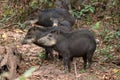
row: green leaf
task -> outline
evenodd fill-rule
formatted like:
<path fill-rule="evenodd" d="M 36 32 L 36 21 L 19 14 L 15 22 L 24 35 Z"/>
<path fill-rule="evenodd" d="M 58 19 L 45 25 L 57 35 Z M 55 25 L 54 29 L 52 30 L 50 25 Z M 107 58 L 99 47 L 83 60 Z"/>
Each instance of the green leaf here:
<path fill-rule="evenodd" d="M 37 7 L 37 2 L 36 1 L 32 1 L 30 4 L 30 7 L 35 8 Z"/>
<path fill-rule="evenodd" d="M 95 10 L 94 7 L 91 7 L 90 10 L 90 12 L 94 13 Z"/>
<path fill-rule="evenodd" d="M 33 72 L 37 69 L 38 69 L 38 66 L 33 66 L 35 67 L 32 67 L 28 70 L 21 76 L 14 80 L 26 80 L 27 78 L 27 77 L 31 76 Z"/>
<path fill-rule="evenodd" d="M 39 67 L 33 67 L 31 68 L 24 73 L 23 76 L 26 77 L 30 77 L 28 76 L 32 75 L 32 73 Z"/>
<path fill-rule="evenodd" d="M 81 69 L 80 72 L 81 73 L 85 73 L 86 72 L 85 69 Z"/>
<path fill-rule="evenodd" d="M 94 27 L 96 28 L 94 29 L 98 29 L 100 25 L 100 21 L 96 23 Z"/>
<path fill-rule="evenodd" d="M 43 50 L 42 52 L 38 54 L 39 58 L 41 59 L 45 59 L 46 57 L 45 51 Z"/>
<path fill-rule="evenodd" d="M 20 76 L 19 79 L 20 80 L 26 80 L 24 76 Z"/>

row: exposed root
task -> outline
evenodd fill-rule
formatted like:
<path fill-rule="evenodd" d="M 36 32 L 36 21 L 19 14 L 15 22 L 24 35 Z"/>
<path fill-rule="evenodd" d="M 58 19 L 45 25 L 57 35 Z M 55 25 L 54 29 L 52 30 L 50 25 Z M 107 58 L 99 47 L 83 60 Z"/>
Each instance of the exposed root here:
<path fill-rule="evenodd" d="M 1 70 L 3 66 L 7 66 L 9 73 L 10 73 L 9 76 L 7 76 L 9 80 L 14 80 L 16 77 L 17 69 L 16 71 L 18 64 L 19 66 L 19 64 L 21 60 L 21 56 L 16 47 L 15 48 L 15 44 L 14 46 L 12 45 L 8 46 L 0 46 L 0 47 L 2 50 L 0 53 L 1 58 L 0 63 L 0 68 Z M 4 70 L 3 69 L 3 71 L 4 71 Z"/>

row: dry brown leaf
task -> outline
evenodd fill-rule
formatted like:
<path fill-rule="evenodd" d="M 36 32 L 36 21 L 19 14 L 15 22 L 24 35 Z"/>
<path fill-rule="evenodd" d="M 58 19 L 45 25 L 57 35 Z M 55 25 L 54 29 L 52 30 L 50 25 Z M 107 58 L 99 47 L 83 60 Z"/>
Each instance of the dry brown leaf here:
<path fill-rule="evenodd" d="M 113 72 L 116 73 L 119 71 L 119 70 L 115 68 L 114 70 L 113 68 Z"/>
<path fill-rule="evenodd" d="M 7 38 L 7 34 L 5 33 L 3 33 L 2 36 L 3 39 L 6 39 Z"/>
<path fill-rule="evenodd" d="M 18 33 L 22 33 L 23 31 L 19 29 L 14 29 L 14 32 Z"/>

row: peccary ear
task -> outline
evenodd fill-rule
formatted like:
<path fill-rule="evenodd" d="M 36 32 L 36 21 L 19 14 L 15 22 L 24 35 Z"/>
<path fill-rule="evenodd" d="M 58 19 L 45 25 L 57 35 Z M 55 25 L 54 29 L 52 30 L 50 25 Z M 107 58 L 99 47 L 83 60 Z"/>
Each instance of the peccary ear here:
<path fill-rule="evenodd" d="M 63 21 L 64 19 L 65 18 L 61 17 L 60 16 L 59 21 Z"/>

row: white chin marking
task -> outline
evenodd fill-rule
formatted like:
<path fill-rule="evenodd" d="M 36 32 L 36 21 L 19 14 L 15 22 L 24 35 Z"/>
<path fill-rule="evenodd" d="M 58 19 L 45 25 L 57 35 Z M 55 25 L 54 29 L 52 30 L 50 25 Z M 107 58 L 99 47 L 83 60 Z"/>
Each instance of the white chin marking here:
<path fill-rule="evenodd" d="M 28 38 L 27 43 L 33 43 L 34 39 L 29 39 Z"/>
<path fill-rule="evenodd" d="M 38 42 L 46 46 L 52 46 L 56 44 L 56 40 L 52 39 L 54 40 L 47 40 L 43 38 L 42 38 L 38 40 Z"/>
<path fill-rule="evenodd" d="M 44 45 L 48 46 L 52 46 L 55 45 L 56 41 L 49 41 L 44 44 Z"/>

